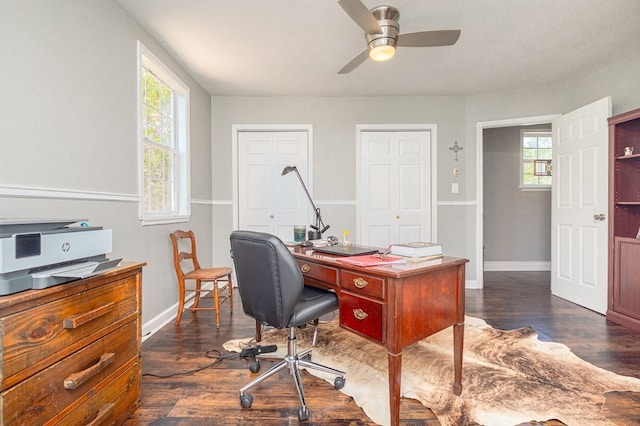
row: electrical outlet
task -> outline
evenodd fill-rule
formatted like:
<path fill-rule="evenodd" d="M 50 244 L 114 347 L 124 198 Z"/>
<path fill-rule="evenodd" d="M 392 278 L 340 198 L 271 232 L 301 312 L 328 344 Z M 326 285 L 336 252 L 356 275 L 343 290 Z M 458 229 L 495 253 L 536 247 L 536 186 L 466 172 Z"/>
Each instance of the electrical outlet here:
<path fill-rule="evenodd" d="M 452 193 L 455 194 L 459 193 L 459 184 L 457 183 L 452 183 L 451 190 Z"/>

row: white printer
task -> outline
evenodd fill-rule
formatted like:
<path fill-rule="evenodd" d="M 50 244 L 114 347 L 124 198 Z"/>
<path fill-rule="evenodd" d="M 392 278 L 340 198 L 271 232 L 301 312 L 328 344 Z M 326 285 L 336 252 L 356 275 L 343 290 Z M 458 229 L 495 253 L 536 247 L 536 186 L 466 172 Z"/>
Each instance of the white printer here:
<path fill-rule="evenodd" d="M 105 254 L 112 252 L 112 232 L 108 229 L 86 225 L 86 219 L 59 220 L 35 219 L 0 219 L 0 295 L 6 295 L 29 289 L 41 289 L 97 274 L 103 271 L 117 266 L 121 259 L 109 260 Z M 79 223 L 85 226 L 68 226 Z"/>

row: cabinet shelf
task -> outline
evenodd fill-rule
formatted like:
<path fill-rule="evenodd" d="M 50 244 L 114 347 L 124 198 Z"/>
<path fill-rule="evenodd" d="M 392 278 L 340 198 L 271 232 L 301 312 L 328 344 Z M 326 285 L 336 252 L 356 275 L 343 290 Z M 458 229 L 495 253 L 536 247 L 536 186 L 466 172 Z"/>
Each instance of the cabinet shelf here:
<path fill-rule="evenodd" d="M 626 156 L 628 155 L 618 156 L 614 158 L 617 160 L 629 160 L 640 159 L 640 154 L 635 154 Z"/>

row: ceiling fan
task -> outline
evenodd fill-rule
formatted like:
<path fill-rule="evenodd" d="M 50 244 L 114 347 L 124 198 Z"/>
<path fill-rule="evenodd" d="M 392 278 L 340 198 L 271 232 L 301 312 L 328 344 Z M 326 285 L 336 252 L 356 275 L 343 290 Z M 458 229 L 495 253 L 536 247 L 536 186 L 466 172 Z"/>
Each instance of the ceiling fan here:
<path fill-rule="evenodd" d="M 359 0 L 337 0 L 340 5 L 356 24 L 364 30 L 367 49 L 362 52 L 345 65 L 337 74 L 344 74 L 349 73 L 364 62 L 369 57 L 375 61 L 385 61 L 390 59 L 394 56 L 396 47 L 423 47 L 446 46 L 455 44 L 460 36 L 461 30 L 449 30 L 427 31 L 403 34 L 399 34 L 399 10 L 391 6 L 378 6 L 370 10 Z"/>

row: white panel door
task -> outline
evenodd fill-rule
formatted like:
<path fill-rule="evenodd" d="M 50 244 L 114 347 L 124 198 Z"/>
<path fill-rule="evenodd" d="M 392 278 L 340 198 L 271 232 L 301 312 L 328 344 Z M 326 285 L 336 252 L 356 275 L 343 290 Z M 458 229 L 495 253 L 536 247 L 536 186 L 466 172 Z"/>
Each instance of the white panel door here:
<path fill-rule="evenodd" d="M 607 305 L 607 246 L 608 224 L 598 216 L 607 212 L 608 194 L 608 126 L 607 119 L 611 114 L 611 98 L 605 98 L 564 115 L 553 122 L 554 147 L 552 198 L 552 254 L 551 291 L 555 295 L 600 313 L 605 314 Z"/>
<path fill-rule="evenodd" d="M 363 131 L 360 138 L 359 207 L 360 213 L 359 240 L 360 244 L 386 248 L 391 243 L 431 240 L 432 207 L 431 202 L 431 131 Z"/>
<path fill-rule="evenodd" d="M 284 241 L 293 241 L 293 225 L 304 224 L 308 226 L 311 208 L 309 201 L 295 174 L 291 173 L 283 176 L 281 171 L 287 166 L 296 166 L 306 184 L 309 185 L 308 146 L 308 133 L 304 131 L 239 131 L 238 136 L 238 221 L 239 229 L 266 232 L 276 235 Z"/>

